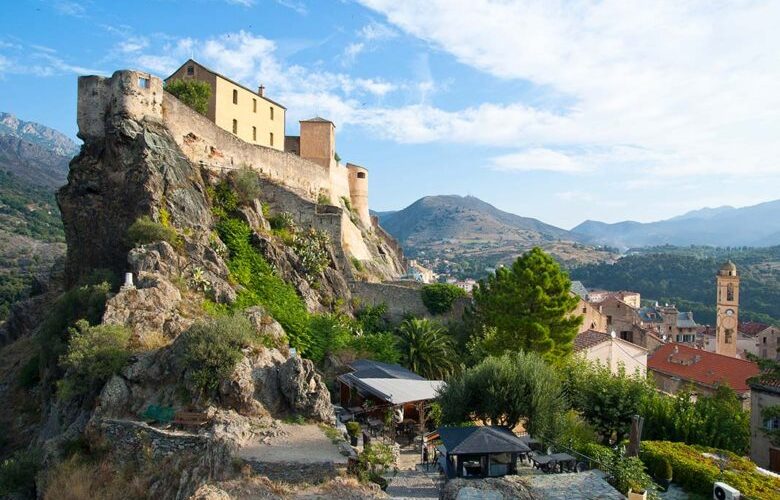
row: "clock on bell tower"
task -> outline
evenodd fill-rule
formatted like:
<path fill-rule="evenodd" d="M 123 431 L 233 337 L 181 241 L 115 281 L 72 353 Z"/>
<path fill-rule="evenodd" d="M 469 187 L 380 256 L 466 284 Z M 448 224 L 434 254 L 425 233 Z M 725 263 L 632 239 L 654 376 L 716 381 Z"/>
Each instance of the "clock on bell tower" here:
<path fill-rule="evenodd" d="M 737 353 L 738 323 L 739 295 L 739 278 L 735 264 L 729 261 L 722 265 L 716 277 L 717 287 L 716 346 L 716 353 L 736 357 Z"/>

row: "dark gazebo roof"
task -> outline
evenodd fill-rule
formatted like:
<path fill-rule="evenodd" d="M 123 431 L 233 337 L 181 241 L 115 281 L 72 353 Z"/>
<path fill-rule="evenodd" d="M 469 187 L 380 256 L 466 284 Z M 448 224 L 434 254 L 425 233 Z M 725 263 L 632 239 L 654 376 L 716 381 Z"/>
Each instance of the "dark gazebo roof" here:
<path fill-rule="evenodd" d="M 443 427 L 439 428 L 440 438 L 449 455 L 504 453 L 526 453 L 532 451 L 529 447 L 510 431 L 501 427 Z"/>

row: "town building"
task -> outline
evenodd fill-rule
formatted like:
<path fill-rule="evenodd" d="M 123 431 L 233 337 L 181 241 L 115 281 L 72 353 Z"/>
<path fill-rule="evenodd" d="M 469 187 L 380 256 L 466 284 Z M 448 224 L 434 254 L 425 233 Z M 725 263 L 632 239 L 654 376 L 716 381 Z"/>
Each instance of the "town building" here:
<path fill-rule="evenodd" d="M 269 147 L 281 151 L 285 151 L 285 129 L 286 107 L 268 98 L 262 85 L 255 91 L 248 88 L 212 70 L 193 60 L 189 59 L 165 80 L 166 84 L 176 80 L 197 80 L 209 84 L 211 91 L 206 116 L 219 127 L 235 135 L 247 143 Z"/>
<path fill-rule="evenodd" d="M 588 360 L 610 368 L 612 374 L 618 374 L 622 368 L 627 374 L 639 373 L 644 376 L 647 369 L 648 350 L 640 346 L 620 338 L 615 335 L 590 330 L 578 334 L 574 341 L 574 352 Z"/>
<path fill-rule="evenodd" d="M 739 291 L 740 279 L 738 275 L 736 266 L 733 262 L 729 261 L 722 265 L 716 277 L 717 293 L 717 307 L 715 353 L 733 357 L 737 357 L 737 334 L 739 303 Z"/>
<path fill-rule="evenodd" d="M 773 438 L 768 432 L 780 430 L 780 416 L 767 417 L 764 412 L 769 408 L 775 407 L 780 408 L 780 380 L 770 375 L 766 374 L 752 379 L 749 383 L 751 391 L 750 458 L 759 466 L 780 474 L 780 442 L 777 437 Z"/>
<path fill-rule="evenodd" d="M 570 289 L 571 293 L 579 298 L 579 302 L 573 313 L 584 316 L 583 317 L 578 333 L 582 333 L 590 330 L 607 333 L 607 317 L 603 314 L 602 309 L 600 304 L 594 304 L 589 301 L 589 295 L 588 291 L 580 281 L 572 281 Z"/>
<path fill-rule="evenodd" d="M 337 377 L 339 388 L 339 400 L 342 407 L 346 408 L 354 415 L 383 420 L 388 410 L 393 410 L 398 416 L 398 423 L 408 420 L 417 422 L 428 403 L 437 397 L 439 390 L 445 385 L 443 381 L 428 380 L 400 366 L 361 358 L 349 364 L 351 371 Z"/>
<path fill-rule="evenodd" d="M 750 390 L 747 380 L 759 374 L 759 366 L 753 362 L 710 352 L 679 343 L 666 343 L 649 356 L 647 363 L 648 370 L 653 376 L 657 388 L 672 395 L 687 386 L 691 386 L 697 395 L 711 395 L 719 385 L 726 385 L 732 388 L 749 408 Z"/>
<path fill-rule="evenodd" d="M 412 259 L 407 261 L 407 274 L 402 278 L 408 279 L 422 283 L 427 284 L 435 282 L 437 277 L 435 273 L 421 264 L 416 259 Z"/>

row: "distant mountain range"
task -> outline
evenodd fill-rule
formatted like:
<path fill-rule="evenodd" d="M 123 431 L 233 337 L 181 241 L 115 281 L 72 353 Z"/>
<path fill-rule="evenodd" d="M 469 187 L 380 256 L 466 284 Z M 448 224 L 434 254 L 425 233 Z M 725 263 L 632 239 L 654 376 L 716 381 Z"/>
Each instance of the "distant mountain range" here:
<path fill-rule="evenodd" d="M 613 255 L 576 243 L 577 236 L 567 231 L 532 218 L 523 217 L 502 211 L 479 199 L 471 196 L 444 195 L 423 197 L 402 210 L 376 213 L 382 226 L 399 241 L 408 256 L 420 259 L 440 272 L 463 277 L 482 277 L 486 270 L 501 264 L 508 264 L 525 251 L 535 246 L 543 247 L 564 263 L 574 265 L 612 260 Z"/>
<path fill-rule="evenodd" d="M 767 246 L 780 245 L 780 199 L 747 207 L 737 208 L 726 206 L 696 210 L 667 220 L 649 223 L 642 223 L 630 221 L 609 224 L 595 221 L 586 221 L 571 230 L 577 239 L 589 243 L 624 248 L 664 245 L 752 246 Z"/>
<path fill-rule="evenodd" d="M 0 322 L 4 319 L 11 303 L 24 297 L 28 290 L 34 274 L 47 271 L 55 259 L 64 254 L 65 249 L 63 228 L 55 196 L 56 189 L 66 183 L 69 161 L 79 151 L 76 143 L 63 134 L 41 124 L 23 121 L 10 114 L 0 112 Z"/>
<path fill-rule="evenodd" d="M 79 151 L 76 143 L 60 132 L 40 124 L 21 120 L 11 114 L 0 112 L 0 169 L 12 174 L 22 182 L 52 190 L 66 183 L 69 160 Z"/>

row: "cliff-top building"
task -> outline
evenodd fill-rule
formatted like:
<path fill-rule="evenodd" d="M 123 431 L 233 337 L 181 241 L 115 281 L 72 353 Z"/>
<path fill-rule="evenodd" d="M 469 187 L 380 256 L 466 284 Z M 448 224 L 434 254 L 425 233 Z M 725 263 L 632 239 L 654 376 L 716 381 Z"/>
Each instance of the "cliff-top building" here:
<path fill-rule="evenodd" d="M 282 151 L 284 150 L 286 108 L 264 95 L 264 88 L 261 84 L 256 92 L 190 59 L 165 80 L 166 84 L 176 80 L 197 80 L 209 84 L 212 90 L 207 109 L 206 116 L 218 126 L 247 142 L 273 148 Z"/>
<path fill-rule="evenodd" d="M 717 293 L 716 342 L 715 353 L 733 357 L 737 357 L 737 336 L 739 301 L 739 289 L 740 281 L 735 264 L 729 261 L 722 265 L 716 277 Z"/>

